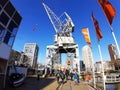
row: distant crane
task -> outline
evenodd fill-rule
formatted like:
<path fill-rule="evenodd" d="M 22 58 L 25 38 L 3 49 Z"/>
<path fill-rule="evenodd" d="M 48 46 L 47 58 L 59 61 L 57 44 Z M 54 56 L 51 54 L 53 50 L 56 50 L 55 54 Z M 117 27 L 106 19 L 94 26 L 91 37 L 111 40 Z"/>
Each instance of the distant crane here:
<path fill-rule="evenodd" d="M 58 17 L 56 15 L 47 5 L 43 3 L 43 5 L 51 22 L 55 30 L 56 34 L 54 40 L 54 45 L 51 45 L 47 46 L 46 53 L 46 64 L 51 64 L 51 65 L 53 69 L 55 64 L 60 64 L 61 62 L 61 55 L 59 54 L 64 53 L 70 54 L 66 56 L 69 56 L 69 60 L 71 55 L 72 58 L 73 56 L 74 58 L 75 59 L 71 58 L 74 60 L 70 60 L 71 64 L 72 69 L 73 68 L 76 68 L 80 74 L 80 64 L 79 57 L 78 44 L 75 43 L 73 38 L 72 36 L 72 32 L 74 32 L 74 25 L 72 20 L 69 15 L 68 15 L 65 11 L 62 16 Z M 65 16 L 65 18 L 62 17 Z"/>

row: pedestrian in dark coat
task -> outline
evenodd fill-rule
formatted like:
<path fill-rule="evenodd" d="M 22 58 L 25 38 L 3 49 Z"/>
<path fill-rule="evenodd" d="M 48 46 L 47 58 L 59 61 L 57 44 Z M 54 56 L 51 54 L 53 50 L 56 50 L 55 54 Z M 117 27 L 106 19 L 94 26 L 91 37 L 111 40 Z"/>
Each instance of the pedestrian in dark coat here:
<path fill-rule="evenodd" d="M 73 80 L 73 74 L 74 73 L 70 72 L 70 79 Z"/>
<path fill-rule="evenodd" d="M 69 70 L 66 70 L 65 74 L 66 78 L 66 80 L 68 80 L 69 72 Z"/>
<path fill-rule="evenodd" d="M 64 84 L 65 75 L 63 71 L 61 71 L 60 74 L 62 80 L 62 84 Z"/>
<path fill-rule="evenodd" d="M 59 69 L 56 74 L 56 78 L 58 83 L 59 83 L 60 73 Z"/>

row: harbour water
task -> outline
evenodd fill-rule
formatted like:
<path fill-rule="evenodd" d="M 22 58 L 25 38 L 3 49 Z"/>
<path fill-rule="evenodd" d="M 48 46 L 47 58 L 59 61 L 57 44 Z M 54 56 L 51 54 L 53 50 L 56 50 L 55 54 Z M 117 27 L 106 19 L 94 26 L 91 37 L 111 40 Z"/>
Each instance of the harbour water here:
<path fill-rule="evenodd" d="M 106 89 L 109 90 L 120 90 L 120 83 L 116 83 L 118 84 L 106 84 Z"/>

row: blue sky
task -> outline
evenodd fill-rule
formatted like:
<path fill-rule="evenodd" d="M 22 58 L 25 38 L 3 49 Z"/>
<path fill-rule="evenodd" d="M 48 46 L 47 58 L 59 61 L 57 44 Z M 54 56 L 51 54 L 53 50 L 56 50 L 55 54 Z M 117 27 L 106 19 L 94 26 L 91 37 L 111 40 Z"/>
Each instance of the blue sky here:
<path fill-rule="evenodd" d="M 39 47 L 39 54 L 38 59 L 41 63 L 45 63 L 46 50 L 46 46 L 54 44 L 54 36 L 56 33 L 50 21 L 44 8 L 42 4 L 43 2 L 49 6 L 55 14 L 59 17 L 63 12 L 67 12 L 73 21 L 75 26 L 75 31 L 74 29 L 73 36 L 74 38 L 76 43 L 78 43 L 79 47 L 80 59 L 82 59 L 82 47 L 87 44 L 81 32 L 82 28 L 89 28 L 89 31 L 92 45 L 93 57 L 95 62 L 99 60 L 100 60 L 100 58 L 98 50 L 98 46 L 97 41 L 96 34 L 93 23 L 91 18 L 92 10 L 94 13 L 94 15 L 96 19 L 97 19 L 99 23 L 99 28 L 100 26 L 103 36 L 104 37 L 100 40 L 102 56 L 104 60 L 110 60 L 110 58 L 108 50 L 108 45 L 114 43 L 114 40 L 110 31 L 109 26 L 107 22 L 106 18 L 100 6 L 99 5 L 97 0 L 11 0 L 12 3 L 19 12 L 22 17 L 22 21 L 19 27 L 19 28 L 13 47 L 13 49 L 19 51 L 20 53 L 23 49 L 25 43 L 37 43 Z M 114 30 L 115 35 L 117 39 L 119 47 L 120 49 L 120 7 L 119 5 L 120 1 L 118 0 L 109 0 L 112 4 L 114 7 L 116 11 L 116 16 L 113 21 L 112 26 Z M 37 28 L 35 31 L 33 29 L 34 27 Z"/>

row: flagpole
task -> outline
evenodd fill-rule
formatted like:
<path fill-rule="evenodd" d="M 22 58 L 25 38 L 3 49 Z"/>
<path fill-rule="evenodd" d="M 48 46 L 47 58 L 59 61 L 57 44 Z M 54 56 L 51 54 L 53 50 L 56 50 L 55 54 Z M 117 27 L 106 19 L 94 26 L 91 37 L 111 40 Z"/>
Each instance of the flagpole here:
<path fill-rule="evenodd" d="M 100 44 L 98 40 L 98 47 L 100 56 L 102 69 L 102 76 L 103 78 L 104 90 L 106 90 L 105 81 L 104 75 L 105 77 L 104 73 L 104 69 L 102 56 L 101 51 Z"/>
<path fill-rule="evenodd" d="M 95 70 L 94 65 L 93 54 L 91 52 L 92 60 L 92 64 L 93 70 L 92 68 L 93 72 L 94 84 L 94 88 L 96 88 L 96 84 L 95 75 Z M 92 51 L 92 47 L 90 47 L 91 49 Z"/>
<path fill-rule="evenodd" d="M 112 26 L 109 24 L 110 30 L 114 39 L 118 52 L 119 56 L 120 59 L 120 50 L 115 36 Z M 108 20 L 107 19 L 107 21 L 108 21 Z"/>
<path fill-rule="evenodd" d="M 113 20 L 114 16 L 115 18 L 116 13 L 114 9 L 114 8 L 110 2 L 109 3 L 111 6 L 114 13 L 113 17 L 110 12 L 109 10 L 106 14 L 106 12 L 104 8 L 106 6 L 102 6 L 100 2 L 99 3 L 102 8 L 105 15 L 110 28 L 110 30 L 114 39 L 118 52 L 120 58 L 120 50 L 115 36 L 112 26 L 111 27 L 112 22 L 111 20 L 111 23 L 109 19 Z M 108 13 L 111 17 L 111 18 L 107 16 Z M 104 2 L 101 3 L 104 4 Z M 106 2 L 108 2 L 107 0 Z"/>
<path fill-rule="evenodd" d="M 117 43 L 116 36 L 115 37 L 114 31 L 108 20 L 108 19 L 107 19 L 107 22 L 108 22 L 110 29 L 111 32 L 116 45 L 116 47 L 118 51 L 119 57 L 120 58 L 120 49 L 119 49 L 118 43 Z M 105 15 L 106 16 L 106 15 Z M 106 18 L 107 18 L 107 17 Z"/>
<path fill-rule="evenodd" d="M 91 43 L 89 46 L 91 48 L 91 52 L 92 62 L 92 69 L 94 82 L 94 88 L 96 88 L 96 85 L 95 74 L 94 62 L 93 58 L 92 49 Z M 88 29 L 88 33 L 89 35 L 89 31 Z M 90 34 L 89 37 L 90 39 Z"/>

